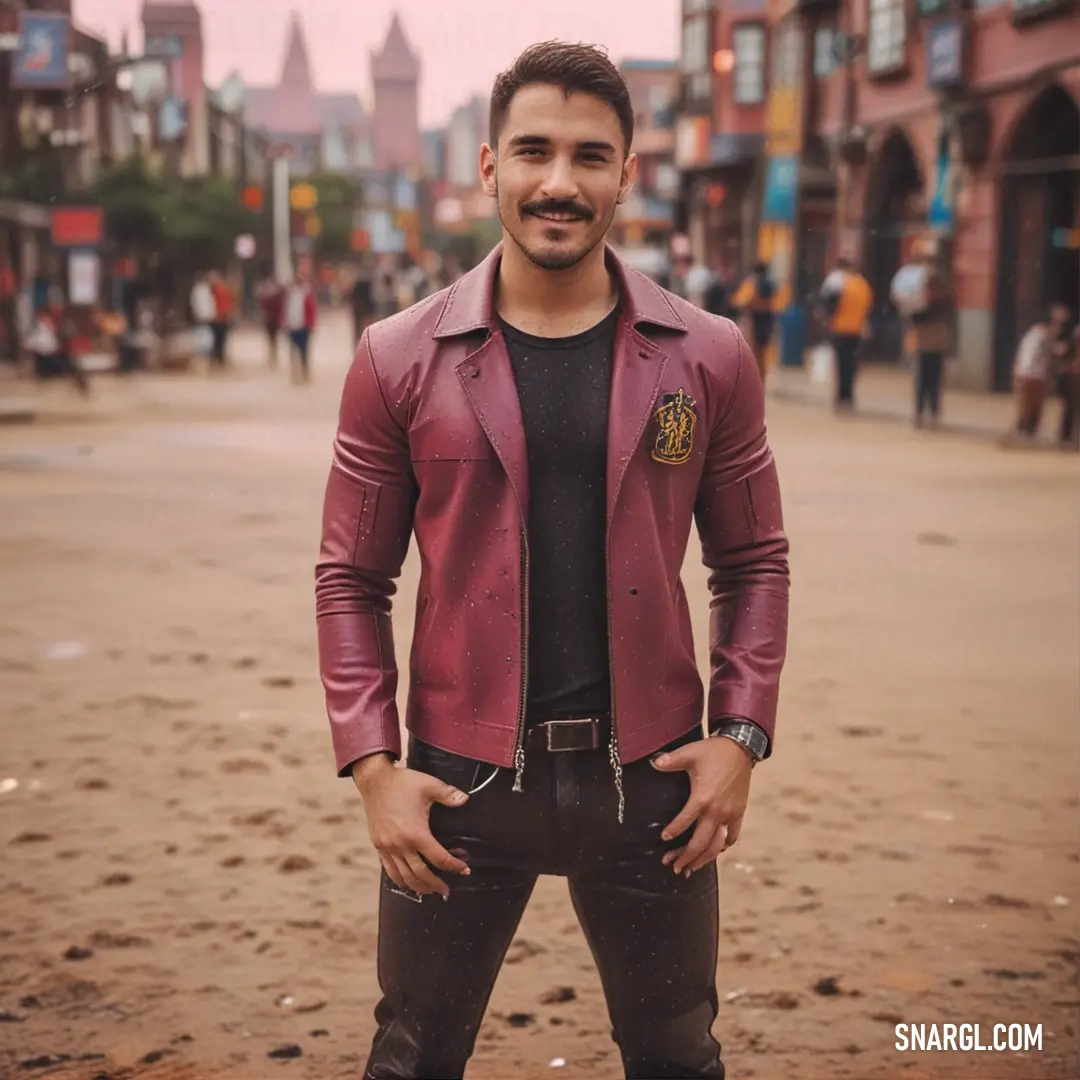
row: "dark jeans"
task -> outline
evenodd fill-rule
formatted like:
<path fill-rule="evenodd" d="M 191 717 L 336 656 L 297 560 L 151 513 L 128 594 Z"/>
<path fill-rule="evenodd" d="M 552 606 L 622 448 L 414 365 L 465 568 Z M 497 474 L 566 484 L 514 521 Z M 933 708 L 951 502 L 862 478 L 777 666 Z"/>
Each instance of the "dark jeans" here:
<path fill-rule="evenodd" d="M 212 335 L 212 352 L 211 356 L 214 363 L 219 366 L 223 366 L 226 361 L 226 350 L 229 327 L 228 322 L 215 322 L 210 324 Z"/>
<path fill-rule="evenodd" d="M 1080 410 L 1080 373 L 1067 372 L 1061 376 L 1059 382 L 1059 390 L 1062 400 L 1062 409 L 1059 439 L 1064 443 L 1076 442 L 1077 432 L 1077 415 Z"/>
<path fill-rule="evenodd" d="M 446 903 L 434 896 L 420 900 L 400 890 L 383 874 L 380 904 L 378 974 L 383 997 L 375 1012 L 378 1028 L 364 1078 L 462 1078 L 495 981 L 539 874 L 567 876 L 571 899 L 600 973 L 613 1030 L 627 1078 L 724 1078 L 720 1048 L 710 1031 L 719 1010 L 715 984 L 718 941 L 717 873 L 714 863 L 685 879 L 660 863 L 665 850 L 686 843 L 686 836 L 664 844 L 659 833 L 687 802 L 690 781 L 685 773 L 659 773 L 647 760 L 624 766 L 625 822 L 618 823 L 616 788 L 606 749 L 551 753 L 530 740 L 521 794 L 512 792 L 513 770 L 502 769 L 461 808 L 431 807 L 431 828 L 437 840 L 471 865 L 471 876 L 444 875 L 452 890 Z M 408 764 L 468 792 L 491 776 L 492 767 L 412 741 Z M 701 736 L 697 730 L 679 744 Z"/>
<path fill-rule="evenodd" d="M 925 410 L 929 409 L 932 416 L 936 418 L 940 415 L 941 391 L 944 363 L 944 354 L 940 352 L 919 352 L 917 362 L 916 385 L 916 406 L 915 410 L 916 420 L 921 420 Z"/>
<path fill-rule="evenodd" d="M 303 376 L 307 378 L 309 370 L 309 348 L 311 332 L 308 328 L 290 330 L 289 336 Z"/>
<path fill-rule="evenodd" d="M 836 358 L 837 377 L 836 400 L 837 405 L 854 405 L 854 387 L 857 368 L 857 352 L 860 341 L 859 336 L 838 334 L 833 336 L 833 346 Z"/>

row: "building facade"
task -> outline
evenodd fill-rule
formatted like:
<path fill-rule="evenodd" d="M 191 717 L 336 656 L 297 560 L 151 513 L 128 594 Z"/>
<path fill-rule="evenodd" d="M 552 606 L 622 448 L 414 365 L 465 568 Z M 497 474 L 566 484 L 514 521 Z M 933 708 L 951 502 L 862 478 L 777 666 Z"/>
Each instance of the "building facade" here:
<path fill-rule="evenodd" d="M 902 349 L 899 322 L 888 301 L 888 284 L 918 237 L 933 233 L 956 300 L 954 381 L 975 388 L 1008 389 L 1015 345 L 1027 326 L 1054 300 L 1076 308 L 1080 299 L 1080 17 L 1075 0 L 805 0 L 795 4 L 734 0 L 712 7 L 707 0 L 685 0 L 681 105 L 676 157 L 682 171 L 684 220 L 699 258 L 726 257 L 735 249 L 735 231 L 774 199 L 766 184 L 772 144 L 782 128 L 797 167 L 789 170 L 795 257 L 792 303 L 802 305 L 839 255 L 860 260 L 877 294 L 872 352 L 882 360 L 897 360 Z M 743 260 L 753 238 L 742 235 Z M 707 70 L 712 95 L 703 90 Z"/>
<path fill-rule="evenodd" d="M 419 119 L 419 83 L 421 72 L 420 60 L 407 41 L 399 16 L 395 12 L 385 41 L 380 50 L 371 54 L 371 73 L 374 96 L 374 151 L 375 169 L 382 171 L 418 168 L 423 160 Z"/>
<path fill-rule="evenodd" d="M 674 227 L 674 206 L 679 193 L 679 176 L 674 164 L 675 138 L 675 120 L 679 83 L 678 68 L 674 62 L 646 59 L 632 59 L 622 62 L 620 69 L 628 85 L 635 114 L 635 131 L 632 149 L 638 160 L 638 175 L 631 194 L 619 208 L 612 233 L 613 242 L 627 247 L 665 245 Z"/>

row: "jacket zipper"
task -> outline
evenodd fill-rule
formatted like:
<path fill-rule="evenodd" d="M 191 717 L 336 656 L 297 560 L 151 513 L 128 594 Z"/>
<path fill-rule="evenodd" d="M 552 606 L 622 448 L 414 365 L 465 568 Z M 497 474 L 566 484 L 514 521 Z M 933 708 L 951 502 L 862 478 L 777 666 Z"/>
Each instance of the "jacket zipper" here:
<path fill-rule="evenodd" d="M 522 611 L 521 636 L 521 651 L 522 673 L 514 757 L 515 777 L 512 790 L 519 793 L 523 792 L 523 774 L 525 766 L 524 742 L 528 687 L 528 642 L 529 620 L 529 563 L 527 535 L 523 527 L 520 536 L 521 607 Z"/>
<path fill-rule="evenodd" d="M 620 825 L 624 823 L 625 799 L 623 784 L 623 773 L 618 743 L 616 716 L 616 685 L 613 654 L 611 573 L 610 560 L 610 543 L 605 542 L 605 567 L 608 633 L 608 654 L 610 687 L 611 731 L 609 747 L 609 760 L 613 771 L 618 798 L 618 821 Z"/>

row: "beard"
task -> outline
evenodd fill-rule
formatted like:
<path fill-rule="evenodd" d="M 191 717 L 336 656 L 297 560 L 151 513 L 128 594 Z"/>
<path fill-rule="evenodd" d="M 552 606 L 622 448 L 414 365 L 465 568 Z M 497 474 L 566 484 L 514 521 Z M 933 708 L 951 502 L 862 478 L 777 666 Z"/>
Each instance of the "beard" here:
<path fill-rule="evenodd" d="M 571 201 L 543 200 L 522 204 L 513 223 L 508 220 L 509 215 L 504 213 L 498 181 L 496 176 L 496 203 L 503 230 L 527 259 L 538 268 L 550 271 L 567 270 L 579 264 L 604 240 L 614 219 L 616 206 L 612 207 L 602 228 L 596 230 L 597 215 L 587 208 Z M 583 220 L 593 225 L 579 242 L 568 243 L 560 234 L 561 230 L 553 228 L 550 233 L 551 247 L 541 247 L 525 238 L 521 227 L 524 218 L 544 211 L 578 213 Z"/>

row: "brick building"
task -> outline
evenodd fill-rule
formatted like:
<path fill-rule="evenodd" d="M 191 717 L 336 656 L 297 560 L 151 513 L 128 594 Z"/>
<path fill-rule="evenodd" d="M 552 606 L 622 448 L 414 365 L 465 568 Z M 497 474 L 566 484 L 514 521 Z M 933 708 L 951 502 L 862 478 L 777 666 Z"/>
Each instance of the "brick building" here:
<path fill-rule="evenodd" d="M 884 360 L 898 357 L 900 335 L 886 299 L 888 283 L 916 237 L 933 230 L 940 236 L 943 268 L 953 281 L 956 304 L 956 381 L 975 387 L 1007 389 L 1017 337 L 1051 300 L 1080 304 L 1080 19 L 1075 0 L 808 0 L 799 3 L 731 0 L 714 9 L 708 0 L 684 0 L 683 93 L 677 156 L 683 175 L 685 224 L 701 257 L 734 250 L 737 224 L 760 209 L 765 161 L 761 157 L 770 110 L 788 108 L 794 119 L 797 154 L 795 303 L 812 291 L 839 253 L 860 259 L 878 294 L 874 351 Z M 779 56 L 773 47 L 782 21 L 794 29 L 795 54 Z M 778 66 L 795 69 L 793 88 L 780 100 Z"/>

